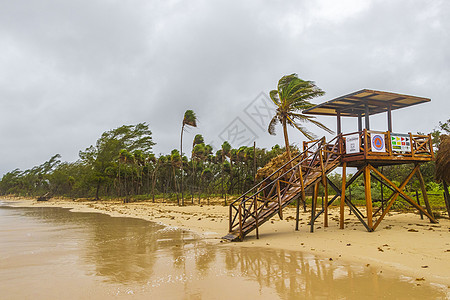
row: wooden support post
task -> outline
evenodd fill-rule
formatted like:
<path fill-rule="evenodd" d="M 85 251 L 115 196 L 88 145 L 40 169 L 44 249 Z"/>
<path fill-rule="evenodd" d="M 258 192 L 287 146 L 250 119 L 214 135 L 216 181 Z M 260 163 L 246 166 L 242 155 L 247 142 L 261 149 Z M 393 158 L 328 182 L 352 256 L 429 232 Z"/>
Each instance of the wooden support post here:
<path fill-rule="evenodd" d="M 418 192 L 417 190 L 415 191 L 417 203 L 420 207 L 421 204 L 420 203 Z M 423 212 L 419 210 L 420 216 L 420 217 L 423 221 Z"/>
<path fill-rule="evenodd" d="M 367 101 L 365 103 L 365 128 L 368 130 L 370 130 L 369 113 L 370 115 L 369 111 L 369 107 Z"/>
<path fill-rule="evenodd" d="M 256 239 L 259 239 L 259 235 L 258 222 L 258 216 L 257 201 L 257 197 L 255 194 L 253 201 L 254 199 L 254 205 L 255 217 L 256 235 Z"/>
<path fill-rule="evenodd" d="M 360 113 L 358 116 L 358 131 L 361 132 L 363 128 L 362 127 L 362 116 Z"/>
<path fill-rule="evenodd" d="M 341 126 L 341 115 L 340 110 L 337 110 L 337 133 L 338 135 L 342 133 Z"/>
<path fill-rule="evenodd" d="M 304 185 L 303 176 L 302 172 L 303 172 L 302 168 L 302 164 L 299 164 L 299 178 L 301 186 L 301 199 L 303 203 L 304 207 L 305 212 L 306 210 L 306 199 Z M 296 216 L 296 225 L 295 230 L 298 231 L 299 225 L 299 199 L 297 199 Z"/>
<path fill-rule="evenodd" d="M 372 208 L 371 187 L 371 182 L 369 165 L 364 166 L 364 177 L 365 193 L 366 203 L 367 223 L 369 228 L 373 230 L 372 215 Z"/>
<path fill-rule="evenodd" d="M 384 211 L 384 193 L 383 188 L 384 186 L 382 182 L 380 182 L 381 196 L 381 200 L 380 198 L 381 204 L 381 208 L 383 214 Z"/>
<path fill-rule="evenodd" d="M 314 220 L 316 213 L 317 199 L 319 186 L 319 182 L 316 182 L 314 186 L 313 193 L 312 201 L 311 214 L 310 227 L 310 231 L 311 233 L 314 232 Z"/>
<path fill-rule="evenodd" d="M 324 210 L 324 227 L 328 227 L 328 189 L 326 177 L 324 164 L 323 159 L 324 157 L 321 149 L 319 152 L 320 163 L 321 167 L 322 184 L 324 188 L 325 199 L 322 203 Z"/>
<path fill-rule="evenodd" d="M 388 125 L 388 131 L 391 132 L 392 132 L 392 122 L 391 109 L 391 105 L 388 105 L 387 115 Z"/>
<path fill-rule="evenodd" d="M 296 200 L 296 223 L 295 230 L 298 231 L 299 229 L 299 212 L 300 204 L 300 200 L 298 197 Z"/>
<path fill-rule="evenodd" d="M 233 208 L 231 204 L 229 207 L 229 232 L 233 231 L 232 230 L 232 212 Z"/>
<path fill-rule="evenodd" d="M 239 235 L 241 242 L 243 239 L 243 230 L 242 225 L 243 227 L 242 218 L 242 204 L 239 204 L 238 210 L 239 218 Z"/>
<path fill-rule="evenodd" d="M 420 186 L 425 204 L 427 212 L 434 218 L 434 216 L 433 214 L 429 203 L 427 194 L 425 184 L 420 168 L 419 164 L 417 164 L 415 165 L 419 166 L 417 171 L 416 174 L 419 180 Z M 433 222 L 430 218 L 430 222 L 432 222 L 433 224 Z"/>
<path fill-rule="evenodd" d="M 340 208 L 340 229 L 344 229 L 344 217 L 345 199 L 346 181 L 346 167 L 347 163 L 345 161 L 342 166 L 342 182 Z"/>
<path fill-rule="evenodd" d="M 281 199 L 280 184 L 279 180 L 278 179 L 277 182 L 277 192 L 279 208 L 279 216 L 282 221 L 283 218 L 281 203 Z"/>

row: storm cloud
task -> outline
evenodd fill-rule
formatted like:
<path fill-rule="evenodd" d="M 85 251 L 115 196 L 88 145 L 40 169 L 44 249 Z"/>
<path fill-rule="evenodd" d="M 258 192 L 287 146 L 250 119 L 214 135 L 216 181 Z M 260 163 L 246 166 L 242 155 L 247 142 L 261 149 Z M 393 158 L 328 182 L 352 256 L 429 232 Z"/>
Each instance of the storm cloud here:
<path fill-rule="evenodd" d="M 280 129 L 277 136 L 271 136 L 246 113 L 246 109 L 276 87 L 278 79 L 287 74 L 296 73 L 303 79 L 314 80 L 327 94 L 312 101 L 318 103 L 364 88 L 403 93 L 431 98 L 433 102 L 393 112 L 394 130 L 398 132 L 428 132 L 450 117 L 450 50 L 450 3 L 446 1 L 390 1 L 384 0 L 362 1 L 145 1 L 108 1 L 104 0 L 74 1 L 4 1 L 0 3 L 0 130 L 2 139 L 0 175 L 15 168 L 25 169 L 41 163 L 59 152 L 65 161 L 76 161 L 79 151 L 89 147 L 103 132 L 125 124 L 148 123 L 153 133 L 156 155 L 178 148 L 183 112 L 188 109 L 194 110 L 199 118 L 198 128 L 187 130 L 185 152 L 190 151 L 188 144 L 196 133 L 203 134 L 207 142 L 218 148 L 224 139 L 222 134 L 236 119 L 246 125 L 255 136 L 257 147 L 267 147 L 284 142 Z M 385 115 L 372 117 L 372 128 L 384 130 L 386 126 Z M 344 120 L 343 131 L 355 131 L 356 120 Z M 304 137 L 290 129 L 293 144 L 300 144 Z M 334 118 L 320 117 L 320 121 L 335 129 Z M 319 136 L 326 134 L 319 129 L 308 127 Z"/>

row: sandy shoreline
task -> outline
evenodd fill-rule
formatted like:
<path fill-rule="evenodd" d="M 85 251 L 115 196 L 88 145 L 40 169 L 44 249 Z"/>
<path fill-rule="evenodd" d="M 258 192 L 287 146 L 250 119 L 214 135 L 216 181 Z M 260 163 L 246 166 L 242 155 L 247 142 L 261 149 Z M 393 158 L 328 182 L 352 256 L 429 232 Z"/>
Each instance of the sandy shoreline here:
<path fill-rule="evenodd" d="M 389 270 L 402 274 L 404 279 L 418 284 L 429 283 L 436 283 L 447 289 L 450 287 L 450 219 L 439 219 L 439 224 L 430 224 L 427 219 L 421 220 L 418 215 L 410 213 L 393 213 L 385 218 L 378 229 L 372 233 L 367 232 L 357 219 L 346 210 L 346 227 L 343 231 L 338 228 L 338 210 L 334 208 L 330 211 L 329 227 L 324 229 L 321 217 L 316 223 L 315 233 L 310 233 L 307 225 L 309 213 L 301 214 L 300 230 L 295 232 L 294 208 L 287 208 L 284 212 L 284 221 L 276 217 L 260 227 L 260 240 L 256 239 L 254 234 L 250 234 L 243 243 L 222 243 L 223 246 L 264 247 L 306 252 L 329 258 L 330 260 L 369 265 L 377 268 L 378 272 Z M 45 202 L 21 198 L 0 198 L 2 201 L 13 202 L 13 206 L 30 207 L 66 207 L 78 212 L 95 212 L 106 213 L 112 216 L 134 217 L 156 222 L 169 226 L 192 230 L 213 243 L 221 244 L 221 238 L 228 232 L 228 207 L 221 205 L 198 205 L 179 207 L 173 204 L 142 202 L 124 204 L 118 201 L 75 201 L 60 199 L 55 199 Z"/>

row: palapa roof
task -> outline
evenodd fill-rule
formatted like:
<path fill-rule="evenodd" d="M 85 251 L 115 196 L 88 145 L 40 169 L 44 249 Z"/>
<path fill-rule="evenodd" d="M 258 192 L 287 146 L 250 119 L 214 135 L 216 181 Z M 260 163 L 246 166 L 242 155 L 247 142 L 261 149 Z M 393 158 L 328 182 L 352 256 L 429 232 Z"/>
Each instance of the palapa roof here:
<path fill-rule="evenodd" d="M 392 110 L 398 109 L 414 105 L 431 101 L 431 99 L 427 98 L 374 90 L 363 89 L 359 91 L 325 102 L 303 111 L 304 114 L 325 115 L 329 115 L 336 116 L 339 110 L 341 116 L 352 117 L 365 116 L 366 110 L 365 106 L 367 102 L 369 115 L 372 115 L 388 111 L 388 107 L 390 106 Z"/>

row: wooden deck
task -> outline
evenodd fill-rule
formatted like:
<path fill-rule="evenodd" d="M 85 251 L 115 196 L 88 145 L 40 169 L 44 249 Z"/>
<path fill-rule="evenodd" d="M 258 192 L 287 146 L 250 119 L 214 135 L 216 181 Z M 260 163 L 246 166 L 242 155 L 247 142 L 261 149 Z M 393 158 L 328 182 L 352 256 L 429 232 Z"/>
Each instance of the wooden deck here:
<path fill-rule="evenodd" d="M 374 166 L 393 165 L 397 164 L 416 163 L 432 161 L 434 158 L 431 135 L 403 134 L 397 133 L 363 130 L 364 131 L 349 133 L 341 135 L 341 158 L 342 162 L 346 162 L 348 167 L 359 167 L 369 163 Z M 354 138 L 358 135 L 359 149 L 352 153 L 348 153 L 348 148 L 347 141 L 350 137 Z M 375 136 L 381 137 L 384 142 L 384 149 L 376 149 L 372 142 Z M 404 145 L 395 145 L 401 143 Z"/>

